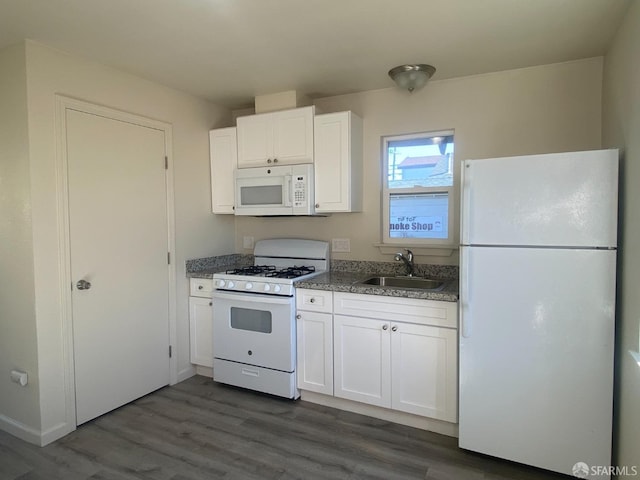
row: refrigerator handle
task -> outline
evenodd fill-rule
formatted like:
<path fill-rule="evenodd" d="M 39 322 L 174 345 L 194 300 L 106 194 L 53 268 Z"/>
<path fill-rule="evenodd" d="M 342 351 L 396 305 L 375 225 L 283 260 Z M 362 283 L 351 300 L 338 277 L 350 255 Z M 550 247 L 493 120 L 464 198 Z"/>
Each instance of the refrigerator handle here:
<path fill-rule="evenodd" d="M 468 313 L 468 307 L 470 298 L 469 283 L 470 275 L 469 248 L 462 247 L 460 250 L 460 263 L 462 267 L 460 273 L 461 277 L 460 288 L 459 317 L 460 327 L 460 333 L 463 338 L 469 338 L 471 335 L 471 319 Z"/>
<path fill-rule="evenodd" d="M 461 220 L 461 232 L 460 230 L 461 239 L 460 243 L 464 245 L 469 244 L 469 236 L 470 221 L 469 217 L 471 209 L 471 177 L 470 164 L 467 160 L 463 160 L 461 168 L 461 212 L 460 216 Z"/>

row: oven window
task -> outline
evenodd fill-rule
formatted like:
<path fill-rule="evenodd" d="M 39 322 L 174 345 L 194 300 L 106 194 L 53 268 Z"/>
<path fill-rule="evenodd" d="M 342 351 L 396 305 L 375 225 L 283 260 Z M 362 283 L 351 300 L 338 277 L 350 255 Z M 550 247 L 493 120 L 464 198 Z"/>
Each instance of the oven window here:
<path fill-rule="evenodd" d="M 258 205 L 281 205 L 283 197 L 282 189 L 283 189 L 282 185 L 265 185 L 263 186 L 244 186 L 240 188 L 241 205 L 245 206 Z"/>
<path fill-rule="evenodd" d="M 256 310 L 243 308 L 231 307 L 230 311 L 231 321 L 231 327 L 235 329 L 264 333 L 268 334 L 272 332 L 272 316 L 270 311 Z"/>

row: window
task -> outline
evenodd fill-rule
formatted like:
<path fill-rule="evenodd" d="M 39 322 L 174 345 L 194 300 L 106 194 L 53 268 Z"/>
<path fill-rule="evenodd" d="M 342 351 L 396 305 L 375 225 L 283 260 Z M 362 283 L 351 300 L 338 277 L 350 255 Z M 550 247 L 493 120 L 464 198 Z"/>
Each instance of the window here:
<path fill-rule="evenodd" d="M 385 137 L 383 143 L 383 243 L 423 246 L 434 245 L 449 245 L 453 243 L 452 226 L 454 171 L 454 146 L 453 131 L 446 131 L 389 137 Z"/>

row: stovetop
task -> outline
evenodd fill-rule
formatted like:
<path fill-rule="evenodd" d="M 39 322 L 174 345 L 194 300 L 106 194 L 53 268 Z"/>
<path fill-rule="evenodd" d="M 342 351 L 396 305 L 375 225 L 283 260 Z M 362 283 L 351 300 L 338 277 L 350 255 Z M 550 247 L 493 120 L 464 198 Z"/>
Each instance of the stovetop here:
<path fill-rule="evenodd" d="M 225 274 L 232 275 L 275 278 L 292 279 L 313 273 L 316 271 L 315 266 L 301 266 L 281 267 L 279 268 L 274 265 L 253 265 L 225 271 Z"/>
<path fill-rule="evenodd" d="M 220 290 L 253 294 L 261 294 L 287 296 L 293 297 L 294 293 L 293 283 L 298 280 L 305 279 L 319 274 L 327 270 L 329 266 L 329 255 L 328 242 L 322 241 L 298 239 L 269 239 L 256 242 L 254 253 L 255 264 L 214 274 L 215 286 L 216 290 Z"/>

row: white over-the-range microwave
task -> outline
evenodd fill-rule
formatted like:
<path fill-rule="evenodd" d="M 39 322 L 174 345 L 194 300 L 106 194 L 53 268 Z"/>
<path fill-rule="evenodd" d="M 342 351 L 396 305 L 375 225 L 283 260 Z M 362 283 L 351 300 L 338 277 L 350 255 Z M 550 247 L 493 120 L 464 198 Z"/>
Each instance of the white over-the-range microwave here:
<path fill-rule="evenodd" d="M 235 170 L 235 215 L 263 216 L 314 215 L 314 181 L 312 164 L 297 164 L 299 165 L 264 167 L 244 168 Z"/>

